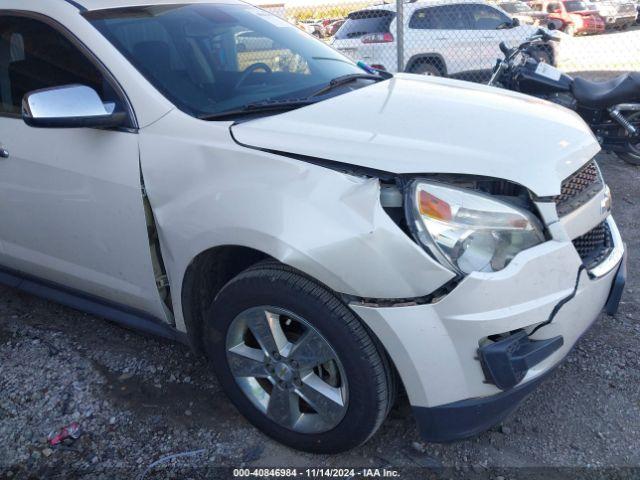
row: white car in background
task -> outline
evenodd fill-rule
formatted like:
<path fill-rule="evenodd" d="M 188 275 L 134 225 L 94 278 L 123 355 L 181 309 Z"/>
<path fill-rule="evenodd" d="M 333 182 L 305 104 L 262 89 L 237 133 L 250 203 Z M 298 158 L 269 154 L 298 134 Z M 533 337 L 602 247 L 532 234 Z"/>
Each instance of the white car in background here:
<path fill-rule="evenodd" d="M 326 30 L 324 26 L 320 22 L 312 21 L 301 21 L 297 23 L 297 27 L 306 32 L 318 38 L 324 38 L 326 35 Z"/>
<path fill-rule="evenodd" d="M 270 50 L 274 48 L 274 42 L 270 39 L 262 36 L 252 31 L 243 31 L 235 34 L 236 44 L 236 48 L 238 52 L 253 52 L 257 51 Z"/>
<path fill-rule="evenodd" d="M 594 10 L 602 17 L 605 22 L 607 29 L 626 29 L 636 24 L 637 10 L 635 2 L 628 0 L 590 0 Z"/>
<path fill-rule="evenodd" d="M 254 425 L 287 446 L 313 452 L 339 452 L 366 442 L 383 423 L 399 391 L 405 391 L 425 440 L 451 441 L 477 434 L 505 418 L 566 355 L 603 309 L 615 312 L 625 283 L 624 246 L 610 212 L 610 195 L 593 157 L 601 150 L 587 125 L 571 110 L 515 93 L 466 82 L 407 74 L 374 76 L 326 45 L 280 19 L 243 2 L 199 0 L 0 0 L 0 56 L 7 63 L 0 71 L 0 282 L 136 328 L 182 341 L 208 357 L 227 396 Z M 249 30 L 279 46 L 260 52 L 260 61 L 237 48 L 237 33 Z"/>
<path fill-rule="evenodd" d="M 531 25 L 522 25 L 497 6 L 479 0 L 436 0 L 435 1 L 408 3 L 404 4 L 404 71 L 429 75 L 459 77 L 478 80 L 487 77 L 501 54 L 499 44 L 503 41 L 510 45 L 518 45 L 537 31 L 538 27 Z M 361 60 L 373 66 L 392 72 L 397 71 L 397 33 L 396 5 L 394 3 L 371 7 L 351 13 L 345 23 L 336 34 L 331 46 L 357 61 Z M 539 59 L 547 63 L 554 63 L 553 46 L 544 46 L 538 53 Z"/>

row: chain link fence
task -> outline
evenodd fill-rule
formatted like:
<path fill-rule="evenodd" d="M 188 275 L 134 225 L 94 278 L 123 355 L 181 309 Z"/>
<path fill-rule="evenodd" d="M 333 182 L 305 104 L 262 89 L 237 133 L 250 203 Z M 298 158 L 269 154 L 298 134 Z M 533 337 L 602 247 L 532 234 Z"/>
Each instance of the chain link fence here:
<path fill-rule="evenodd" d="M 411 2 L 390 0 L 326 0 L 326 4 L 314 0 L 294 0 L 284 3 L 254 3 L 264 9 L 272 12 L 331 45 L 348 57 L 391 72 L 400 71 L 465 79 L 478 82 L 486 82 L 498 58 L 502 56 L 499 46 L 501 42 L 516 47 L 540 28 L 552 29 L 560 40 L 538 49 L 539 60 L 552 64 L 570 74 L 598 80 L 609 78 L 622 72 L 640 70 L 640 4 L 630 0 L 490 0 L 432 0 Z M 240 32 L 237 37 L 238 49 L 251 62 L 259 61 L 261 54 L 273 48 L 269 41 L 251 32 Z"/>

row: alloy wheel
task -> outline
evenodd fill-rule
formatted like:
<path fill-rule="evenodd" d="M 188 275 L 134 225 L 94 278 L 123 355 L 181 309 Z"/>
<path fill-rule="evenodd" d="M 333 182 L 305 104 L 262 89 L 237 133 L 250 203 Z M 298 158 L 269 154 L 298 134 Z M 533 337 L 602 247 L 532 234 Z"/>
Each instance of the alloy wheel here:
<path fill-rule="evenodd" d="M 278 425 L 300 433 L 320 433 L 328 431 L 337 426 L 346 414 L 348 399 L 348 387 L 343 366 L 330 344 L 309 322 L 293 313 L 274 306 L 262 306 L 249 309 L 236 316 L 229 327 L 226 339 L 226 353 L 228 365 L 235 380 L 243 392 L 257 408 Z"/>

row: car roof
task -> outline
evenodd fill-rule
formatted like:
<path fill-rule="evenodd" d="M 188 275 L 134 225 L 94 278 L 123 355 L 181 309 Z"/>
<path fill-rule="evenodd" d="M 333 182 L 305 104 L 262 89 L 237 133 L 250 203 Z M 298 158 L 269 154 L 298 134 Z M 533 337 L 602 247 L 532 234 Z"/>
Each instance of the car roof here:
<path fill-rule="evenodd" d="M 427 0 L 423 1 L 419 1 L 405 4 L 405 10 L 446 5 L 465 4 L 481 4 L 495 6 L 495 3 L 483 0 Z M 395 2 L 387 4 L 374 5 L 356 10 L 356 11 L 379 10 L 385 10 L 396 11 L 396 3 Z"/>
<path fill-rule="evenodd" d="M 89 10 L 87 11 L 115 8 L 142 6 L 167 5 L 201 3 L 225 3 L 230 4 L 245 3 L 237 0 L 57 0 L 59 1 L 66 2 L 71 4 L 82 10 Z"/>

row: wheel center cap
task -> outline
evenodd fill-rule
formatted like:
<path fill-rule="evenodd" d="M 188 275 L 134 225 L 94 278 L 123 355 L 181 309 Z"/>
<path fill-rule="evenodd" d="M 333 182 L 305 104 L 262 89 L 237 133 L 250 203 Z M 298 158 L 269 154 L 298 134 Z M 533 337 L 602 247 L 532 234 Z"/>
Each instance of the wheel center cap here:
<path fill-rule="evenodd" d="M 294 369 L 284 362 L 280 362 L 275 365 L 275 374 L 278 379 L 290 384 L 294 377 Z"/>

